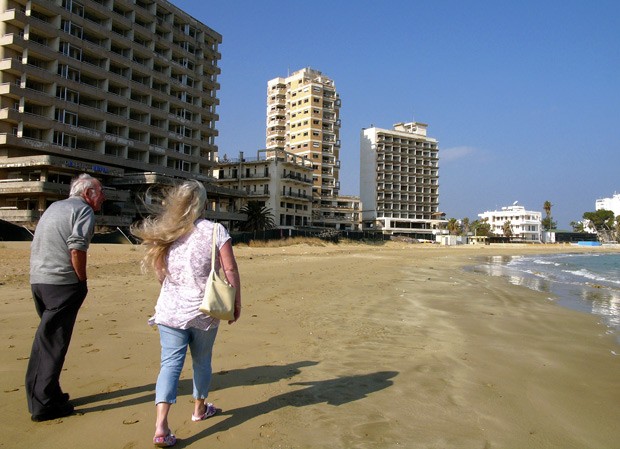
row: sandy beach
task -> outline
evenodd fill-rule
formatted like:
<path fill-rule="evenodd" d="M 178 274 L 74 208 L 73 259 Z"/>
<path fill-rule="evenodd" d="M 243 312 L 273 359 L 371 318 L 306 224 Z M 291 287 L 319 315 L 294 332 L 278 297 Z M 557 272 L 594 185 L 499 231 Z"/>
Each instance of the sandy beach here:
<path fill-rule="evenodd" d="M 215 346 L 213 388 L 209 398 L 222 412 L 200 423 L 191 422 L 191 364 L 187 360 L 180 385 L 178 402 L 172 409 L 169 421 L 181 448 L 500 448 L 617 449 L 620 443 L 620 346 L 596 317 L 557 306 L 547 295 L 510 284 L 507 280 L 462 270 L 487 256 L 599 250 L 569 246 L 485 246 L 451 247 L 393 242 L 378 246 L 355 244 L 269 248 L 234 247 L 242 277 L 244 310 L 240 321 L 232 326 L 222 324 Z M 141 248 L 124 245 L 93 245 L 89 253 L 89 294 L 79 314 L 61 383 L 76 406 L 76 415 L 43 423 L 31 422 L 25 400 L 24 377 L 37 320 L 28 285 L 29 242 L 2 242 L 0 248 L 2 396 L 0 415 L 4 424 L 0 448 L 151 448 L 155 414 L 154 387 L 159 365 L 158 332 L 147 325 L 159 290 L 154 277 L 140 274 Z"/>

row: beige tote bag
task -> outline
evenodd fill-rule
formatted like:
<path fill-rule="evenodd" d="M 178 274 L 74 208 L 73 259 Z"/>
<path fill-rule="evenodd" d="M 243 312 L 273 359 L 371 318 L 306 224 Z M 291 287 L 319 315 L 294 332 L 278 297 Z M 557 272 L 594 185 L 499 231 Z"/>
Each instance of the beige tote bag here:
<path fill-rule="evenodd" d="M 199 310 L 204 313 L 215 318 L 223 320 L 234 320 L 234 308 L 236 293 L 236 288 L 229 284 L 225 277 L 220 275 L 216 269 L 216 261 L 217 247 L 216 243 L 217 233 L 217 228 L 219 224 L 215 223 L 213 228 L 212 245 L 212 253 L 211 270 L 208 277 L 205 289 L 203 300 Z"/>

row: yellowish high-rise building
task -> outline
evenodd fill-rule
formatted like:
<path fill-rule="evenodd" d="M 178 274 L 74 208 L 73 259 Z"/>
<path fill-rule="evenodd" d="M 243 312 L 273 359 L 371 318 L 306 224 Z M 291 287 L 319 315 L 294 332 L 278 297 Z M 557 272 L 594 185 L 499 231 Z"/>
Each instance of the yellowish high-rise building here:
<path fill-rule="evenodd" d="M 333 213 L 329 205 L 331 199 L 338 197 L 340 188 L 339 179 L 340 162 L 339 158 L 340 144 L 339 132 L 340 128 L 339 113 L 341 102 L 333 81 L 319 71 L 309 68 L 304 68 L 285 78 L 279 77 L 268 81 L 267 108 L 267 124 L 266 149 L 271 150 L 282 150 L 299 155 L 311 161 L 313 168 L 313 208 L 312 221 L 313 225 L 330 226 L 324 219 Z"/>

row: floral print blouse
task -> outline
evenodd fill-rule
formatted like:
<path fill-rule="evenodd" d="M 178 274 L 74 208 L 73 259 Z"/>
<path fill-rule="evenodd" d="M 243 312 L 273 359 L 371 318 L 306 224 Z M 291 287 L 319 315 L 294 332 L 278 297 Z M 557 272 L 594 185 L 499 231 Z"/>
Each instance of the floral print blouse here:
<path fill-rule="evenodd" d="M 149 320 L 149 324 L 159 324 L 179 329 L 196 328 L 204 330 L 219 326 L 219 320 L 203 314 L 199 309 L 203 298 L 206 281 L 211 268 L 211 254 L 213 230 L 215 223 L 205 219 L 200 219 L 196 221 L 194 230 L 173 243 L 167 255 L 167 265 L 168 273 L 163 282 L 155 309 L 155 315 Z M 218 226 L 216 245 L 219 249 L 231 238 L 224 226 Z"/>

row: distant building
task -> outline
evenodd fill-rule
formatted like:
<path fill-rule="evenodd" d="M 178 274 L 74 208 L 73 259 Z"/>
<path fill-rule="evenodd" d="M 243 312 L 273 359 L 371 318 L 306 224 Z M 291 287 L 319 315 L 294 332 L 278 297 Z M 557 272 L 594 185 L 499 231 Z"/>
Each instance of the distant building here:
<path fill-rule="evenodd" d="M 360 150 L 360 195 L 363 206 L 362 225 L 364 230 L 375 229 L 391 235 L 405 235 L 416 238 L 434 240 L 440 229 L 446 222 L 439 210 L 439 149 L 437 140 L 427 136 L 427 124 L 413 122 L 396 124 L 392 130 L 374 127 L 363 129 L 361 133 Z"/>
<path fill-rule="evenodd" d="M 528 211 L 522 206 L 516 205 L 516 201 L 512 206 L 502 207 L 501 210 L 489 211 L 479 214 L 480 220 L 485 220 L 490 224 L 492 233 L 499 236 L 504 236 L 504 224 L 509 221 L 512 233 L 512 240 L 520 240 L 526 242 L 541 242 L 541 227 L 542 213 L 537 211 Z"/>
<path fill-rule="evenodd" d="M 620 193 L 615 193 L 611 198 L 607 198 L 597 199 L 595 203 L 595 210 L 599 210 L 603 209 L 612 211 L 616 217 L 617 216 L 620 215 Z"/>
<path fill-rule="evenodd" d="M 246 157 L 243 152 L 235 159 L 226 158 L 218 163 L 219 169 L 216 175 L 220 186 L 241 191 L 245 196 L 245 201 L 254 201 L 272 210 L 276 226 L 281 229 L 290 229 L 315 226 L 312 222 L 313 209 L 312 194 L 314 165 L 306 158 L 280 149 L 276 150 L 258 150 L 256 157 Z M 358 197 L 339 196 L 334 198 L 332 203 L 323 208 L 337 211 L 331 216 L 325 214 L 321 216 L 330 222 L 324 225 L 340 230 L 361 230 L 360 202 Z"/>
<path fill-rule="evenodd" d="M 321 208 L 324 212 L 313 219 L 313 226 L 333 228 L 337 230 L 348 231 L 362 231 L 362 222 L 361 218 L 362 204 L 360 198 L 356 196 L 350 196 L 340 195 L 338 196 L 321 198 Z"/>
<path fill-rule="evenodd" d="M 339 204 L 350 202 L 352 197 L 339 197 L 340 184 L 339 180 L 340 162 L 339 158 L 341 143 L 339 135 L 341 123 L 339 116 L 341 101 L 335 87 L 334 81 L 319 71 L 311 68 L 304 68 L 284 78 L 280 77 L 268 81 L 267 96 L 266 150 L 280 150 L 298 155 L 310 161 L 313 169 L 312 178 L 312 210 L 311 225 L 339 229 L 350 229 L 355 228 L 353 209 L 344 213 Z"/>
<path fill-rule="evenodd" d="M 243 219 L 236 211 L 237 193 L 216 187 L 212 172 L 216 164 L 216 114 L 221 35 L 165 0 L 136 1 L 62 0 L 5 1 L 0 17 L 0 218 L 32 229 L 45 209 L 53 202 L 68 196 L 70 180 L 81 172 L 88 172 L 104 181 L 107 200 L 97 218 L 98 227 L 128 226 L 141 212 L 136 196 L 150 186 L 170 185 L 179 179 L 196 179 L 206 184 L 210 202 L 209 217 L 224 220 Z"/>
<path fill-rule="evenodd" d="M 219 185 L 226 188 L 238 190 L 244 193 L 247 201 L 255 201 L 272 211 L 277 228 L 285 228 L 306 227 L 310 225 L 312 213 L 312 206 L 313 166 L 309 160 L 301 156 L 278 149 L 279 150 L 259 150 L 255 158 L 248 158 L 241 152 L 238 159 L 229 159 L 220 161 L 217 176 Z"/>

